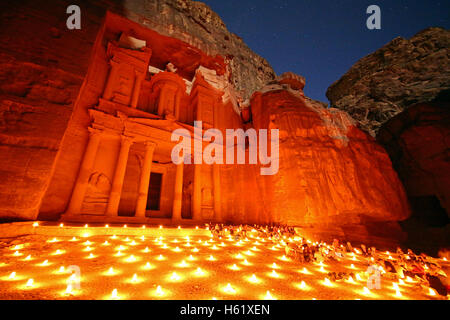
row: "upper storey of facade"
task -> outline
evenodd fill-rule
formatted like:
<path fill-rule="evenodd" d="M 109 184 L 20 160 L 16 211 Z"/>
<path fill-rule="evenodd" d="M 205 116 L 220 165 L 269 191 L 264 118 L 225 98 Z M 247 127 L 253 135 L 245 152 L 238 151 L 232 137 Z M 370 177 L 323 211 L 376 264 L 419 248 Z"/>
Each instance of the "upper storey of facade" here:
<path fill-rule="evenodd" d="M 226 118 L 236 118 L 240 113 L 240 105 L 241 99 L 229 81 L 230 75 L 226 60 L 219 56 L 211 57 L 188 44 L 176 39 L 160 35 L 154 31 L 140 26 L 113 14 L 107 14 L 103 35 L 97 41 L 97 49 L 93 52 L 93 69 L 98 61 L 98 72 L 91 70 L 88 82 L 97 86 L 98 103 L 94 108 L 115 115 L 119 112 L 129 117 L 171 120 L 191 127 L 195 121 L 202 121 L 204 128 L 223 128 L 231 124 Z M 235 114 L 224 118 L 223 112 Z"/>

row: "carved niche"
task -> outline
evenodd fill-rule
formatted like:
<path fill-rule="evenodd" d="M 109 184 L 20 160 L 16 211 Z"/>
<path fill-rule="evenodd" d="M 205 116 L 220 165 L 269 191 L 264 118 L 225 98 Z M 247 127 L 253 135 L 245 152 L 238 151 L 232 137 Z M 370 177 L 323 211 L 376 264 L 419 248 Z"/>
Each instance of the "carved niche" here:
<path fill-rule="evenodd" d="M 170 115 L 174 117 L 178 120 L 180 119 L 181 98 L 186 93 L 186 85 L 182 78 L 178 75 L 172 72 L 159 72 L 151 78 L 150 85 L 151 91 L 157 102 L 157 114 L 166 118 Z"/>
<path fill-rule="evenodd" d="M 138 50 L 136 50 L 120 47 L 116 42 L 108 42 L 107 55 L 109 58 L 110 70 L 103 95 L 103 99 L 131 107 L 136 108 L 142 82 L 145 78 L 151 55 L 151 49 L 144 47 Z"/>

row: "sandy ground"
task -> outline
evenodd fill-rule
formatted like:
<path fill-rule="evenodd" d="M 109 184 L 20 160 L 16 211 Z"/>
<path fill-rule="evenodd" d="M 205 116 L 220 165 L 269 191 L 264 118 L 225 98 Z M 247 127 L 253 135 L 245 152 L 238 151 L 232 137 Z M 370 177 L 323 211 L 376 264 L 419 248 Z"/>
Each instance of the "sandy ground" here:
<path fill-rule="evenodd" d="M 301 263 L 286 258 L 284 248 L 275 242 L 252 237 L 240 242 L 233 239 L 215 239 L 205 236 L 192 236 L 188 239 L 180 229 L 180 236 L 163 238 L 130 236 L 55 237 L 36 235 L 0 239 L 0 299 L 185 299 L 192 300 L 227 299 L 280 299 L 284 300 L 337 299 L 442 299 L 439 295 L 434 296 L 414 282 L 397 283 L 399 290 L 393 288 L 393 281 L 382 275 L 379 289 L 364 290 L 368 285 L 366 271 L 371 262 L 357 253 L 355 257 L 349 255 L 341 262 L 319 264 L 315 263 Z M 344 280 L 328 283 L 325 279 L 329 271 L 355 273 L 354 283 Z M 76 287 L 77 274 L 75 270 L 79 270 L 80 288 Z M 69 282 L 73 284 L 71 293 L 66 293 Z M 448 270 L 449 262 L 438 260 Z M 356 272 L 361 279 L 356 279 Z"/>

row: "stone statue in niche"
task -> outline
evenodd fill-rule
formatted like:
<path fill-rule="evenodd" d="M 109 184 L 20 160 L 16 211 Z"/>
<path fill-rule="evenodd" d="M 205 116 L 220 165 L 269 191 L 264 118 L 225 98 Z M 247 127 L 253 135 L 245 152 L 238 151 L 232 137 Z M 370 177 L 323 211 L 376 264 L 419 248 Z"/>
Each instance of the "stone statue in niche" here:
<path fill-rule="evenodd" d="M 91 195 L 97 194 L 98 195 L 104 195 L 109 196 L 109 192 L 111 188 L 111 183 L 109 179 L 105 174 L 98 172 L 94 172 L 90 177 L 89 182 L 88 193 Z"/>
<path fill-rule="evenodd" d="M 82 212 L 83 211 L 87 213 L 94 212 L 98 213 L 102 211 L 106 206 L 109 197 L 111 186 L 111 182 L 109 178 L 104 174 L 99 172 L 95 172 L 90 175 L 88 187 L 84 201 Z"/>
<path fill-rule="evenodd" d="M 174 120 L 179 118 L 181 99 L 186 90 L 186 86 L 182 78 L 174 72 L 177 68 L 173 68 L 168 65 L 168 68 L 172 70 L 172 72 L 166 71 L 155 74 L 151 79 L 149 85 L 152 94 L 155 98 L 157 106 L 157 114 L 168 120 Z"/>

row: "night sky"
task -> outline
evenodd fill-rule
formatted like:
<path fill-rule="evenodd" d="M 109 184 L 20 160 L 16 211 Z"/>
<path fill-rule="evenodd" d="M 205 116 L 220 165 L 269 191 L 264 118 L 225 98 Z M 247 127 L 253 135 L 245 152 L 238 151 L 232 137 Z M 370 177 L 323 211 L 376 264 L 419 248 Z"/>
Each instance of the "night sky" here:
<path fill-rule="evenodd" d="M 391 40 L 399 36 L 409 38 L 418 32 L 430 26 L 438 26 L 450 28 L 450 1 L 384 0 L 367 1 L 363 0 L 202 0 L 220 15 L 229 30 L 239 35 L 252 50 L 267 59 L 278 75 L 287 71 L 292 71 L 306 78 L 305 95 L 328 103 L 325 93 L 328 87 L 337 80 L 356 62 L 361 58 L 383 46 Z M 366 21 L 369 16 L 366 12 L 367 6 L 377 4 L 381 10 L 381 30 L 367 30 Z"/>

